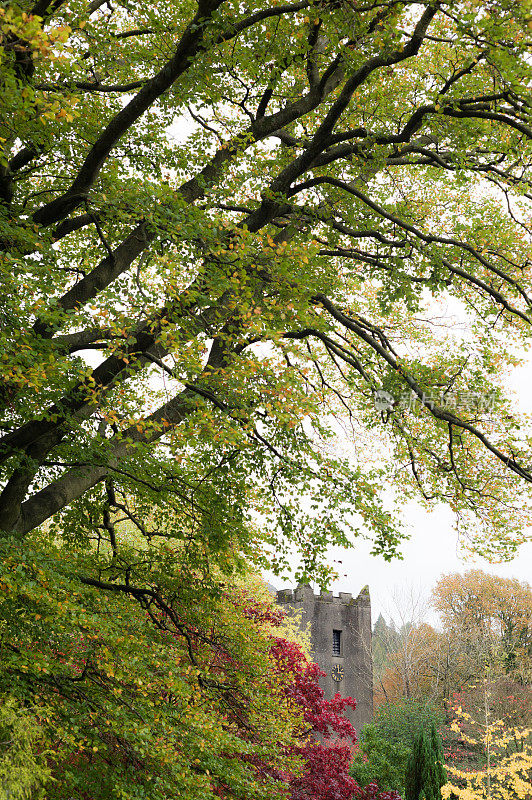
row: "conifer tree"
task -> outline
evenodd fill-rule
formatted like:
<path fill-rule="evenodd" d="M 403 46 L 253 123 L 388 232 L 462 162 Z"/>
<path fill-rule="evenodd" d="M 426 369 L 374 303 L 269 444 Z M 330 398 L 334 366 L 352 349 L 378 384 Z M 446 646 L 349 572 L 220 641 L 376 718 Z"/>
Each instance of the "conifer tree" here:
<path fill-rule="evenodd" d="M 446 771 L 443 765 L 444 761 L 444 756 L 441 738 L 437 731 L 434 722 L 431 727 L 431 742 L 432 752 L 434 759 L 431 769 L 431 778 L 434 789 L 432 794 L 426 793 L 426 800 L 433 798 L 440 800 L 441 796 L 441 787 L 447 783 L 447 776 Z"/>
<path fill-rule="evenodd" d="M 428 760 L 427 745 L 425 731 L 421 730 L 415 740 L 408 763 L 405 778 L 405 800 L 419 800 L 420 793 L 423 782 L 423 769 Z"/>
<path fill-rule="evenodd" d="M 441 796 L 440 789 L 446 782 L 446 774 L 442 765 L 443 753 L 440 738 L 433 723 L 430 730 L 423 729 L 415 740 L 411 755 L 407 767 L 405 782 L 405 800 L 438 800 Z"/>

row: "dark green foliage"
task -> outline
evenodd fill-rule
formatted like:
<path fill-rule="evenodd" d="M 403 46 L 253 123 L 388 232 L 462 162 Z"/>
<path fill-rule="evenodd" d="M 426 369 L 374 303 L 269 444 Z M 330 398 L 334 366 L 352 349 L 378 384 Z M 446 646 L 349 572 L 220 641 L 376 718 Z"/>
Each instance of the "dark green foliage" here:
<path fill-rule="evenodd" d="M 401 744 L 411 748 L 422 729 L 430 730 L 432 723 L 437 728 L 443 723 L 444 719 L 443 711 L 430 701 L 424 701 L 409 699 L 401 699 L 395 702 L 381 705 L 376 712 L 374 722 L 376 728 L 384 738 L 393 744 Z"/>
<path fill-rule="evenodd" d="M 424 777 L 423 771 L 426 765 L 428 757 L 426 737 L 424 731 L 422 731 L 416 738 L 408 761 L 405 779 L 405 800 L 419 800 L 420 792 Z"/>
<path fill-rule="evenodd" d="M 406 800 L 421 800 L 419 793 L 423 786 L 426 792 L 431 791 L 430 787 L 441 786 L 446 780 L 442 765 L 443 755 L 437 728 L 443 721 L 443 712 L 432 703 L 415 700 L 402 699 L 396 702 L 384 704 L 377 710 L 373 724 L 365 726 L 361 745 L 352 763 L 351 774 L 361 786 L 375 781 L 382 789 L 395 789 L 401 792 L 407 791 Z M 440 799 L 440 794 L 427 794 L 426 800 Z"/>
<path fill-rule="evenodd" d="M 405 779 L 405 800 L 440 800 L 441 796 L 440 788 L 447 782 L 446 774 L 442 764 L 443 753 L 440 738 L 433 723 L 429 729 L 423 729 L 415 739 L 411 754 L 408 762 Z"/>
<path fill-rule="evenodd" d="M 434 768 L 434 781 L 437 788 L 437 793 L 435 797 L 440 798 L 440 789 L 447 781 L 447 775 L 443 765 L 444 761 L 444 756 L 442 742 L 441 738 L 434 724 L 431 727 L 431 738 L 432 752 L 435 757 Z"/>
<path fill-rule="evenodd" d="M 383 790 L 393 789 L 403 791 L 406 766 L 410 752 L 409 748 L 401 744 L 395 744 L 387 740 L 373 723 L 363 727 L 362 741 L 352 763 L 350 774 L 360 786 L 366 786 L 374 782 Z"/>

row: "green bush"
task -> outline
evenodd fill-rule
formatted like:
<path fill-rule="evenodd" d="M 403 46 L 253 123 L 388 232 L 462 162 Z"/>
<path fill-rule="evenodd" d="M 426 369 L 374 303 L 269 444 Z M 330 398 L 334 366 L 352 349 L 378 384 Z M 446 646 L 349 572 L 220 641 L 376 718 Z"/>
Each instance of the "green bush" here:
<path fill-rule="evenodd" d="M 403 790 L 406 765 L 410 754 L 410 749 L 402 744 L 395 744 L 386 739 L 373 723 L 363 727 L 361 744 L 353 760 L 350 773 L 360 786 L 366 786 L 373 782 L 377 783 L 380 789 L 385 790 L 394 789 L 401 792 Z"/>
<path fill-rule="evenodd" d="M 393 703 L 386 703 L 379 707 L 375 714 L 374 723 L 376 729 L 384 739 L 393 744 L 406 746 L 411 749 L 416 739 L 423 729 L 430 730 L 433 723 L 437 729 L 444 723 L 444 713 L 433 702 L 408 699 L 402 699 Z"/>

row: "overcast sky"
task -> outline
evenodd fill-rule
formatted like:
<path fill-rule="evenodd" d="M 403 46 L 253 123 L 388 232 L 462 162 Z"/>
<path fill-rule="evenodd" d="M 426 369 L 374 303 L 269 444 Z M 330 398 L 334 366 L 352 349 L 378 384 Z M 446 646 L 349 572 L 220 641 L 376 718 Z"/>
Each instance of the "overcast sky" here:
<path fill-rule="evenodd" d="M 405 514 L 412 537 L 402 545 L 403 561 L 386 562 L 382 557 L 370 556 L 371 543 L 358 542 L 353 549 L 345 551 L 338 549 L 331 550 L 329 555 L 334 564 L 340 576 L 331 586 L 335 594 L 341 591 L 352 592 L 355 596 L 367 583 L 370 588 L 373 622 L 381 611 L 388 622 L 391 616 L 399 622 L 400 612 L 408 613 L 412 595 L 418 606 L 427 605 L 431 589 L 442 574 L 453 572 L 463 572 L 475 568 L 506 578 L 515 577 L 522 581 L 532 582 L 532 542 L 523 546 L 515 559 L 505 564 L 491 564 L 483 560 L 465 561 L 461 560 L 458 553 L 456 533 L 453 529 L 453 515 L 443 507 L 429 514 L 415 504 L 409 504 Z M 268 580 L 277 588 L 286 588 L 292 584 L 269 575 Z M 428 622 L 437 625 L 437 617 L 430 608 L 425 608 L 425 617 Z"/>

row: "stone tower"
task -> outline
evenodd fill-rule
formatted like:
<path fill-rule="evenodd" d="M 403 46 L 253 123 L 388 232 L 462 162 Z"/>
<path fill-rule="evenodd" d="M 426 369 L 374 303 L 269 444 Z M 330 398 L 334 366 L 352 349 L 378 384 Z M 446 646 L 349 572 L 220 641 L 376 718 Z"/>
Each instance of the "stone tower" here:
<path fill-rule="evenodd" d="M 350 593 L 341 592 L 337 598 L 330 592 L 323 591 L 317 596 L 309 585 L 303 585 L 294 590 L 281 590 L 277 592 L 277 602 L 282 608 L 287 606 L 302 610 L 301 625 L 311 624 L 311 643 L 313 659 L 326 674 L 320 681 L 326 699 L 331 699 L 337 692 L 344 696 L 353 696 L 357 702 L 356 710 L 347 709 L 347 714 L 358 733 L 363 725 L 371 721 L 373 713 L 373 685 L 371 643 L 371 609 L 369 588 L 365 587 L 355 599 Z"/>

